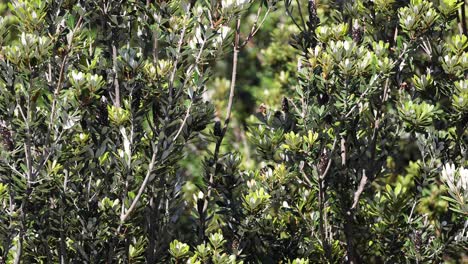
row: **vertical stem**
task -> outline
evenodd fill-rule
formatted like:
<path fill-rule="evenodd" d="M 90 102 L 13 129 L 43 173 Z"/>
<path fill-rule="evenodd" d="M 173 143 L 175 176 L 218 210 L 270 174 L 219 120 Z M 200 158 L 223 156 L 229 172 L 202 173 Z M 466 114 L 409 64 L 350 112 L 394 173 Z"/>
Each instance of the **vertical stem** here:
<path fill-rule="evenodd" d="M 49 126 L 49 133 L 51 133 L 51 130 L 50 132 L 52 126 L 55 122 L 55 113 L 58 95 L 59 95 L 63 81 L 65 72 L 65 68 L 68 61 L 68 56 L 71 51 L 72 51 L 73 47 L 73 39 L 74 35 L 79 28 L 82 24 L 83 18 L 83 16 L 80 16 L 77 23 L 74 28 L 71 32 L 71 40 L 68 46 L 67 47 L 66 53 L 62 59 L 62 63 L 60 67 L 59 77 L 57 83 L 54 93 L 54 96 L 52 104 L 50 121 Z"/>
<path fill-rule="evenodd" d="M 231 118 L 231 112 L 232 108 L 235 89 L 237 73 L 238 55 L 239 51 L 239 47 L 240 29 L 241 19 L 239 18 L 238 17 L 237 22 L 235 40 L 233 58 L 233 66 L 231 80 L 230 87 L 230 91 L 226 118 L 224 126 L 223 136 L 224 136 Z"/>
<path fill-rule="evenodd" d="M 25 150 L 25 154 L 27 169 L 27 185 L 29 189 L 31 187 L 32 175 L 32 162 L 31 149 L 31 145 L 30 132 L 31 134 L 30 128 L 28 123 L 26 125 L 26 137 L 24 146 Z M 28 121 L 29 123 L 30 117 L 30 112 L 28 108 L 27 112 L 28 111 L 27 115 L 28 117 Z"/>
<path fill-rule="evenodd" d="M 346 166 L 346 140 L 343 136 L 341 139 L 341 152 L 342 166 Z"/>
<path fill-rule="evenodd" d="M 227 109 L 226 112 L 226 116 L 223 129 L 216 143 L 214 154 L 214 171 L 210 175 L 207 194 L 204 199 L 204 203 L 202 211 L 203 216 L 207 215 L 206 212 L 208 208 L 208 204 L 211 194 L 212 188 L 214 181 L 214 177 L 217 172 L 217 165 L 220 148 L 221 145 L 228 128 L 229 123 L 231 118 L 231 114 L 235 91 L 236 80 L 237 76 L 237 69 L 239 48 L 240 32 L 241 18 L 238 16 L 236 24 L 236 29 L 233 54 L 231 79 L 229 96 Z M 205 218 L 200 217 L 201 226 L 200 228 L 199 237 L 200 241 L 204 240 L 205 234 Z"/>
<path fill-rule="evenodd" d="M 121 222 L 120 226 L 122 226 L 125 221 L 133 211 L 136 208 L 137 204 L 145 189 L 147 184 L 148 184 L 149 178 L 152 172 L 153 172 L 154 166 L 156 162 L 157 152 L 158 154 L 157 150 L 154 150 L 150 163 L 149 163 L 147 172 L 143 182 L 142 183 L 139 189 L 137 194 L 131 204 L 127 211 L 123 210 L 120 217 Z"/>
<path fill-rule="evenodd" d="M 21 258 L 23 247 L 22 248 L 23 242 L 23 231 L 21 230 L 19 234 L 19 237 L 16 250 L 16 253 L 13 264 L 19 264 L 21 260 Z"/>
<path fill-rule="evenodd" d="M 325 188 L 324 179 L 320 177 L 319 177 L 318 181 L 319 191 L 318 201 L 319 209 L 319 221 L 320 237 L 327 260 L 331 262 L 332 258 L 331 257 L 330 245 L 329 247 L 328 239 L 326 234 L 325 219 L 326 218 L 325 207 L 324 205 L 326 200 L 325 197 Z"/>
<path fill-rule="evenodd" d="M 63 83 L 64 74 L 66 63 L 68 59 L 68 54 L 67 54 L 63 57 L 61 66 L 60 68 L 59 77 L 58 79 L 56 88 L 54 92 L 54 98 L 52 104 L 50 121 L 49 126 L 49 133 L 51 133 L 51 128 L 54 123 L 56 106 L 57 102 L 57 99 L 61 89 L 62 81 Z"/>
<path fill-rule="evenodd" d="M 21 258 L 23 251 L 23 243 L 25 232 L 25 214 L 24 210 L 25 206 L 24 206 L 27 201 L 28 200 L 24 197 L 21 205 L 19 209 L 20 211 L 20 228 L 18 242 L 16 246 L 16 253 L 13 264 L 17 264 L 21 263 Z"/>
<path fill-rule="evenodd" d="M 26 193 L 31 192 L 31 185 L 33 165 L 32 166 L 31 137 L 31 132 L 30 127 L 32 115 L 31 112 L 31 99 L 32 73 L 32 68 L 33 67 L 29 66 L 30 71 L 28 91 L 27 90 L 26 116 L 24 115 L 21 104 L 19 107 L 26 126 L 24 147 L 25 151 L 25 157 L 27 169 L 27 173 L 26 177 L 27 181 L 27 186 Z M 25 233 L 25 208 L 24 204 L 28 201 L 26 199 L 27 195 L 25 195 L 22 202 L 20 209 L 20 223 L 21 223 L 18 241 L 17 245 L 15 258 L 13 263 L 16 264 L 20 263 L 23 250 L 23 237 Z"/>
<path fill-rule="evenodd" d="M 153 47 L 152 52 L 153 60 L 154 64 L 157 64 L 158 60 L 158 40 L 159 34 L 158 36 L 158 31 L 155 29 L 153 32 Z"/>
<path fill-rule="evenodd" d="M 148 229 L 148 244 L 146 248 L 146 259 L 147 263 L 155 263 L 155 248 L 156 244 L 155 237 L 155 231 L 157 227 L 157 226 L 153 225 L 153 223 L 157 223 L 153 212 L 155 212 L 157 209 L 155 205 L 155 199 L 154 195 L 151 195 L 151 197 L 149 201 L 149 206 L 147 206 L 146 213 L 146 225 Z"/>
<path fill-rule="evenodd" d="M 29 85 L 27 93 L 26 117 L 25 124 L 26 128 L 25 143 L 25 154 L 27 169 L 27 185 L 29 189 L 30 187 L 33 175 L 33 167 L 31 141 L 31 128 L 30 128 L 32 117 L 31 103 L 32 81 L 32 68 L 30 64 L 30 66 Z"/>
<path fill-rule="evenodd" d="M 353 229 L 352 224 L 353 216 L 352 212 L 351 214 L 345 213 L 344 229 L 346 241 L 347 258 L 348 256 L 347 263 L 352 264 L 360 263 L 357 260 L 355 251 L 354 247 L 353 236 Z"/>
<path fill-rule="evenodd" d="M 60 218 L 60 257 L 60 264 L 64 264 L 67 263 L 66 248 L 66 241 L 64 232 L 65 228 L 64 224 L 62 223 L 64 222 L 63 215 L 61 215 Z"/>
<path fill-rule="evenodd" d="M 114 84 L 115 100 L 114 104 L 116 107 L 120 107 L 120 88 L 118 79 L 117 68 L 117 48 L 114 41 L 114 43 L 112 45 L 112 54 L 113 62 L 114 80 Z"/>
<path fill-rule="evenodd" d="M 319 196 L 318 194 L 319 216 L 319 230 L 321 239 L 327 260 L 331 263 L 332 261 L 332 255 L 331 248 L 329 242 L 329 237 L 327 234 L 328 226 L 327 215 L 325 211 L 325 205 L 327 201 L 326 189 L 327 187 L 325 179 L 331 167 L 332 160 L 331 156 L 334 151 L 337 141 L 335 137 L 331 151 L 329 152 L 325 149 L 323 149 L 318 166 L 318 170 L 319 174 L 318 178 Z"/>
<path fill-rule="evenodd" d="M 178 65 L 181 55 L 181 51 L 185 35 L 187 27 L 188 26 L 184 24 L 177 47 L 177 49 L 174 63 L 173 67 L 173 71 L 171 73 L 169 80 L 169 92 L 170 96 L 169 101 L 172 102 L 173 98 L 173 88 L 176 74 L 178 69 Z"/>
<path fill-rule="evenodd" d="M 354 216 L 352 211 L 347 210 L 347 203 L 343 200 L 344 207 L 343 205 L 344 221 L 344 230 L 346 242 L 346 249 L 348 258 L 347 262 L 353 264 L 358 263 L 356 257 L 353 238 L 354 238 L 353 231 L 353 224 L 352 224 Z M 341 162 L 344 176 L 346 182 L 345 186 L 349 186 L 348 181 L 349 181 L 348 177 L 347 168 L 346 144 L 346 140 L 343 136 L 341 139 Z"/>
<path fill-rule="evenodd" d="M 466 13 L 466 1 L 463 1 L 463 2 L 460 8 L 461 8 L 461 26 L 463 34 L 463 35 L 468 36 L 467 26 Z"/>

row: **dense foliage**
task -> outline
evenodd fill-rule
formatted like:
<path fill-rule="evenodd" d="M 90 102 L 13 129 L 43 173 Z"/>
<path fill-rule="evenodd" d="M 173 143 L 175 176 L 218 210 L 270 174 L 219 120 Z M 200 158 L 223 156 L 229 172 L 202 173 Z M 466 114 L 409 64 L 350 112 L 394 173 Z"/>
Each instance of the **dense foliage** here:
<path fill-rule="evenodd" d="M 464 1 L 451 0 L 259 1 L 237 0 L 210 1 L 64 0 L 15 0 L 0 5 L 0 263 L 388 263 L 465 262 L 468 250 L 468 128 L 468 41 Z"/>

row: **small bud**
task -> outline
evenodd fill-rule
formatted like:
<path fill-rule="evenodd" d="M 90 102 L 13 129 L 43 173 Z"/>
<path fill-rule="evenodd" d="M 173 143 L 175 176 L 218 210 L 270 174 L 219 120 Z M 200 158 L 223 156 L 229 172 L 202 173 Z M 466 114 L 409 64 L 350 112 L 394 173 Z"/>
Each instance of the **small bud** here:
<path fill-rule="evenodd" d="M 214 160 L 211 158 L 207 160 L 207 165 L 211 167 L 212 166 L 214 165 Z"/>
<path fill-rule="evenodd" d="M 407 83 L 406 82 L 402 82 L 401 84 L 400 82 L 400 89 L 404 90 L 408 90 L 408 88 L 409 88 Z"/>
<path fill-rule="evenodd" d="M 319 19 L 317 15 L 317 10 L 315 0 L 309 0 L 308 3 L 309 18 L 309 22 L 308 23 L 311 31 L 313 32 L 315 29 L 319 21 Z"/>
<path fill-rule="evenodd" d="M 6 150 L 11 151 L 14 149 L 14 142 L 13 142 L 11 133 L 7 126 L 3 123 L 5 122 L 0 122 L 0 135 L 3 140 L 3 143 Z"/>
<path fill-rule="evenodd" d="M 262 115 L 266 115 L 267 109 L 266 105 L 263 103 L 259 106 L 258 111 L 258 112 L 262 114 Z"/>
<path fill-rule="evenodd" d="M 290 112 L 289 111 L 289 103 L 287 98 L 285 97 L 283 97 L 282 104 L 282 111 L 286 113 Z"/>
<path fill-rule="evenodd" d="M 320 156 L 320 160 L 318 166 L 318 170 L 320 175 L 323 175 L 326 170 L 329 161 L 329 157 L 328 153 L 326 149 L 324 149 L 324 150 Z"/>
<path fill-rule="evenodd" d="M 352 36 L 353 40 L 357 43 L 360 43 L 362 39 L 363 35 L 363 31 L 361 27 L 357 21 L 355 21 L 355 23 L 353 25 L 352 32 Z"/>
<path fill-rule="evenodd" d="M 221 123 L 220 121 L 216 121 L 214 125 L 214 135 L 217 137 L 221 137 L 222 135 Z"/>
<path fill-rule="evenodd" d="M 108 126 L 109 122 L 108 117 L 107 100 L 105 96 L 102 96 L 99 105 L 97 106 L 97 110 L 96 117 L 99 124 L 104 126 Z"/>
<path fill-rule="evenodd" d="M 281 111 L 275 111 L 274 116 L 275 117 L 281 120 L 282 120 L 282 118 L 283 116 Z"/>
<path fill-rule="evenodd" d="M 329 98 L 328 94 L 324 93 L 321 93 L 317 95 L 317 101 L 319 104 L 320 105 L 325 105 L 329 100 Z"/>

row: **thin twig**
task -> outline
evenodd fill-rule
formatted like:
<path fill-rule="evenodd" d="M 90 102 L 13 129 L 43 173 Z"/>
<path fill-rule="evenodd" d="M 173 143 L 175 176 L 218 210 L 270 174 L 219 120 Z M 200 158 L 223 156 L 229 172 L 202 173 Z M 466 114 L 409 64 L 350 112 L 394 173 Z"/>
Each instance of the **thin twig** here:
<path fill-rule="evenodd" d="M 71 33 L 70 42 L 67 48 L 67 52 L 63 58 L 62 61 L 61 68 L 60 66 L 59 78 L 54 92 L 54 96 L 51 109 L 51 114 L 49 126 L 49 132 L 51 129 L 52 124 L 54 124 L 56 106 L 57 102 L 57 98 L 60 92 L 62 83 L 63 81 L 65 69 L 66 64 L 68 60 L 68 56 L 71 51 L 73 47 L 73 39 L 74 35 L 79 27 L 81 27 L 82 22 L 83 18 L 84 17 L 80 16 L 77 23 Z"/>
<path fill-rule="evenodd" d="M 118 79 L 117 66 L 117 54 L 118 52 L 115 43 L 113 43 L 112 46 L 112 59 L 113 63 L 114 79 L 114 87 L 115 99 L 114 104 L 115 106 L 120 108 L 120 87 Z"/>
<path fill-rule="evenodd" d="M 21 261 L 21 257 L 23 249 L 23 231 L 20 231 L 20 232 L 17 245 L 16 248 L 16 253 L 13 264 L 19 264 Z"/>
<path fill-rule="evenodd" d="M 363 169 L 363 173 L 358 188 L 354 194 L 353 204 L 352 205 L 351 210 L 355 209 L 358 203 L 360 197 L 362 193 L 367 182 L 368 178 L 366 175 L 365 169 Z"/>
<path fill-rule="evenodd" d="M 285 7 L 285 9 L 288 15 L 291 19 L 294 24 L 296 25 L 300 32 L 305 32 L 306 30 L 306 28 L 302 29 L 300 25 L 297 22 L 292 13 L 291 14 L 292 9 L 290 10 L 289 11 L 290 3 L 289 4 L 287 0 L 286 2 Z"/>
<path fill-rule="evenodd" d="M 262 20 L 258 23 L 260 15 L 262 10 L 262 6 L 260 6 L 257 12 L 256 17 L 253 24 L 251 29 L 247 37 L 241 45 L 239 45 L 239 49 L 243 48 L 256 34 L 261 27 L 264 23 L 270 11 L 270 6 L 267 10 L 264 15 Z"/>
<path fill-rule="evenodd" d="M 3 162 L 14 172 L 14 173 L 23 178 L 25 177 L 24 175 L 15 168 L 9 163 L 6 161 Z"/>
<path fill-rule="evenodd" d="M 318 178 L 318 183 L 319 191 L 318 195 L 319 213 L 319 225 L 321 240 L 324 246 L 325 254 L 327 259 L 331 260 L 331 253 L 330 246 L 327 239 L 327 226 L 326 228 L 327 223 L 326 218 L 327 220 L 327 214 L 325 210 L 325 206 L 327 198 L 326 197 L 326 189 L 325 178 L 329 171 L 331 166 L 332 160 L 329 156 L 326 169 L 324 170 Z M 337 138 L 335 137 L 331 152 L 332 154 L 336 146 Z"/>
<path fill-rule="evenodd" d="M 408 222 L 409 224 L 412 223 L 412 216 L 414 212 L 414 210 L 418 202 L 418 200 L 416 199 L 412 206 L 410 214 L 408 218 Z"/>
<path fill-rule="evenodd" d="M 33 178 L 33 162 L 32 153 L 31 130 L 30 126 L 32 119 L 32 113 L 31 98 L 30 96 L 32 88 L 32 68 L 30 64 L 29 66 L 30 70 L 29 83 L 29 89 L 27 95 L 27 114 L 26 112 L 27 119 L 25 123 L 26 127 L 25 141 L 24 145 L 25 151 L 25 156 L 27 168 L 27 186 L 30 187 L 31 185 L 31 180 L 35 180 Z"/>
<path fill-rule="evenodd" d="M 342 166 L 346 166 L 346 140 L 343 136 L 341 139 L 341 152 Z"/>
<path fill-rule="evenodd" d="M 466 36 L 468 36 L 467 26 L 466 11 L 466 3 L 467 2 L 463 1 L 461 7 L 461 21 L 463 33 Z"/>
<path fill-rule="evenodd" d="M 237 19 L 236 34 L 233 55 L 233 66 L 231 79 L 230 88 L 229 100 L 228 102 L 227 113 L 224 126 L 224 130 L 228 130 L 227 129 L 228 125 L 230 121 L 231 115 L 234 96 L 235 88 L 237 73 L 237 67 L 239 48 L 240 26 L 241 22 L 240 18 Z M 224 134 L 226 132 L 225 131 L 222 133 Z"/>
<path fill-rule="evenodd" d="M 54 99 L 52 103 L 51 112 L 51 116 L 49 126 L 49 132 L 51 129 L 51 127 L 55 118 L 55 111 L 57 100 L 57 98 L 61 89 L 62 81 L 63 81 L 64 71 L 65 66 L 68 59 L 68 54 L 66 54 L 63 58 L 62 63 L 60 68 L 59 77 L 56 88 L 54 92 Z"/>
<path fill-rule="evenodd" d="M 151 174 L 154 168 L 155 163 L 157 154 L 157 151 L 154 151 L 145 177 L 144 180 L 141 185 L 138 192 L 129 208 L 125 211 L 122 211 L 121 214 L 120 221 L 121 219 L 121 224 L 125 222 L 125 221 L 133 211 L 135 208 L 147 185 Z M 121 202 L 124 203 L 124 201 Z"/>
<path fill-rule="evenodd" d="M 345 116 L 345 118 L 349 117 L 352 113 L 358 106 L 361 101 L 367 94 L 370 90 L 372 87 L 373 86 L 368 86 L 365 91 L 361 94 L 357 102 L 356 103 L 349 111 Z"/>
<path fill-rule="evenodd" d="M 324 179 L 328 173 L 331 167 L 332 160 L 331 157 L 328 161 L 327 167 L 326 168 L 324 172 L 320 175 L 320 179 Z M 334 150 L 336 146 L 337 140 L 335 137 L 334 142 L 332 148 L 330 152 L 333 153 Z"/>
<path fill-rule="evenodd" d="M 169 81 L 169 91 L 171 99 L 172 99 L 172 90 L 174 83 L 175 77 L 177 70 L 178 64 L 180 57 L 180 53 L 182 46 L 187 26 L 184 23 L 179 41 L 177 47 L 175 61 L 173 66 L 173 70 L 171 73 Z"/>
<path fill-rule="evenodd" d="M 175 142 L 178 137 L 182 131 L 184 126 L 185 126 L 187 120 L 190 115 L 190 111 L 192 106 L 192 102 L 187 109 L 186 114 L 180 127 L 177 133 L 174 137 L 172 142 Z M 205 38 L 202 42 L 200 49 L 195 59 L 195 66 L 198 67 L 199 62 L 200 64 L 200 59 L 205 46 L 206 39 Z M 182 87 L 185 87 L 188 80 L 190 79 L 189 76 L 187 76 Z M 194 99 L 192 98 L 191 98 L 192 100 Z"/>
<path fill-rule="evenodd" d="M 297 0 L 296 1 L 298 8 L 299 15 L 301 19 L 304 29 L 306 29 L 307 28 L 306 23 L 304 19 L 301 7 L 300 2 L 301 1 Z"/>
<path fill-rule="evenodd" d="M 178 138 L 184 127 L 190 114 L 191 106 L 192 108 L 192 102 L 187 109 L 185 116 L 181 125 L 178 131 L 174 137 L 172 141 L 173 142 L 175 142 L 177 138 Z M 199 67 L 198 66 L 200 62 L 200 59 L 205 46 L 206 39 L 205 38 L 202 42 L 200 49 L 195 59 L 195 67 Z M 186 76 L 183 87 L 185 87 L 187 83 L 190 78 L 190 76 Z M 190 74 L 189 75 L 191 74 L 193 68 L 190 68 L 189 70 Z M 189 98 L 192 100 L 193 100 L 193 98 Z M 198 73 L 198 68 L 197 71 Z"/>
<path fill-rule="evenodd" d="M 156 30 L 154 30 L 153 35 L 153 50 L 152 48 L 153 61 L 156 65 L 158 61 L 158 31 Z"/>
<path fill-rule="evenodd" d="M 299 165 L 299 169 L 303 178 L 307 184 L 310 189 L 313 185 L 312 182 L 306 174 L 304 170 L 304 161 L 301 161 Z"/>
<path fill-rule="evenodd" d="M 175 142 L 181 133 L 183 129 L 190 114 L 190 110 L 191 110 L 192 105 L 191 103 L 187 109 L 185 116 L 182 123 L 179 128 L 179 129 L 173 139 L 172 142 Z"/>
<path fill-rule="evenodd" d="M 55 140 L 50 148 L 50 151 L 45 150 L 47 151 L 44 154 L 42 161 L 40 162 L 38 167 L 33 172 L 33 178 L 35 178 L 45 165 L 50 158 L 54 152 L 55 148 L 55 146 L 61 139 L 65 131 L 66 130 L 62 130 Z M 75 116 L 80 109 L 76 109 L 71 116 Z"/>

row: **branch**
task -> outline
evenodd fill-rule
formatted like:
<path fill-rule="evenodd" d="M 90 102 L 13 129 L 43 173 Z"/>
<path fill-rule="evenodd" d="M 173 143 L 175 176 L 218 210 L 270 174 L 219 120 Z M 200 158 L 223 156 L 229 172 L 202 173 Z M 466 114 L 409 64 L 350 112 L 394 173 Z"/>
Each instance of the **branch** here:
<path fill-rule="evenodd" d="M 457 16 L 459 30 L 462 35 L 468 36 L 466 20 L 465 2 L 466 1 L 462 1 L 460 8 L 460 14 L 458 15 Z"/>
<path fill-rule="evenodd" d="M 214 172 L 210 174 L 208 189 L 207 194 L 204 200 L 204 204 L 202 209 L 202 213 L 206 212 L 208 208 L 208 200 L 211 195 L 212 188 L 214 181 L 214 177 L 217 171 L 216 170 L 220 147 L 225 135 L 230 121 L 233 102 L 236 82 L 239 47 L 240 32 L 241 18 L 237 17 L 236 30 L 234 44 L 233 59 L 232 63 L 233 63 L 231 79 L 229 97 L 228 105 L 226 111 L 226 117 L 224 122 L 224 126 L 222 131 L 218 138 L 215 148 L 214 155 Z M 204 229 L 202 235 L 199 236 L 204 236 Z M 202 237 L 199 239 L 203 239 Z"/>
<path fill-rule="evenodd" d="M 154 151 L 150 162 L 148 168 L 146 175 L 138 191 L 138 192 L 129 208 L 126 211 L 122 210 L 120 219 L 121 221 L 120 226 L 121 226 L 135 209 L 138 202 L 142 195 L 145 190 L 152 172 L 154 168 L 156 161 L 156 157 L 158 152 L 156 147 Z M 187 26 L 184 24 L 180 37 L 177 48 L 176 58 L 174 64 L 174 68 L 172 72 L 170 77 L 169 84 L 170 97 L 172 100 L 172 89 L 174 81 L 177 68 L 178 61 L 180 57 L 180 53 L 182 46 Z"/>
<path fill-rule="evenodd" d="M 230 87 L 230 91 L 226 117 L 223 132 L 223 138 L 228 126 L 228 125 L 230 121 L 233 102 L 237 73 L 237 68 L 238 58 L 239 48 L 240 28 L 241 20 L 239 17 L 237 20 L 236 32 L 233 55 L 233 67 L 232 71 Z"/>
<path fill-rule="evenodd" d="M 177 71 L 177 68 L 180 57 L 180 53 L 182 46 L 187 26 L 184 24 L 179 41 L 177 47 L 175 62 L 174 63 L 173 70 L 171 73 L 169 81 L 169 91 L 171 99 L 172 99 L 172 90 L 174 83 L 175 76 Z"/>
<path fill-rule="evenodd" d="M 354 198 L 352 208 L 351 206 L 351 210 L 355 209 L 358 203 L 360 197 L 362 193 L 367 182 L 368 178 L 366 175 L 365 169 L 363 169 L 363 174 L 359 184 L 358 188 L 354 194 Z"/>
<path fill-rule="evenodd" d="M 81 26 L 83 18 L 81 15 L 75 27 L 72 31 L 71 33 L 70 42 L 67 48 L 67 52 L 63 58 L 62 63 L 60 68 L 59 77 L 54 93 L 54 96 L 52 104 L 50 121 L 49 126 L 49 132 L 51 129 L 51 125 L 55 123 L 54 121 L 55 117 L 55 112 L 56 108 L 57 98 L 61 89 L 62 82 L 63 82 L 65 67 L 68 60 L 68 55 L 71 50 L 73 47 L 73 41 L 74 33 L 75 35 L 77 29 Z"/>
<path fill-rule="evenodd" d="M 285 1 L 285 10 L 290 18 L 291 18 L 292 22 L 296 25 L 300 32 L 305 32 L 306 30 L 306 28 L 303 29 L 298 23 L 291 12 L 292 12 L 292 7 L 290 11 L 289 9 L 291 6 L 289 1 Z"/>
<path fill-rule="evenodd" d="M 269 6 L 263 18 L 260 23 L 259 25 L 258 23 L 259 19 L 262 9 L 262 5 L 260 5 L 257 12 L 256 17 L 253 24 L 251 29 L 247 37 L 241 45 L 239 45 L 239 48 L 243 48 L 253 37 L 258 31 L 264 23 L 270 11 L 270 7 Z"/>
<path fill-rule="evenodd" d="M 190 111 L 192 106 L 192 102 L 187 109 L 186 114 L 180 127 L 177 133 L 174 137 L 172 141 L 174 143 L 182 131 L 186 123 L 189 116 L 190 116 Z M 199 64 L 202 53 L 205 46 L 206 39 L 204 39 L 195 60 L 195 66 L 198 68 L 198 64 Z M 191 76 L 186 76 L 183 87 L 185 87 L 187 83 Z M 192 68 L 189 68 L 189 70 L 190 74 L 187 75 L 190 75 L 192 72 Z M 192 100 L 193 103 L 193 96 L 192 94 L 190 99 Z M 198 69 L 197 70 L 198 73 Z"/>
<path fill-rule="evenodd" d="M 301 19 L 302 24 L 305 30 L 307 28 L 306 23 L 303 16 L 300 2 L 301 1 L 297 0 L 296 1 L 298 8 L 299 15 Z"/>
<path fill-rule="evenodd" d="M 153 37 L 153 50 L 152 48 L 153 61 L 156 65 L 158 61 L 158 34 L 157 30 L 154 30 Z"/>
<path fill-rule="evenodd" d="M 332 160 L 333 159 L 329 158 L 327 166 L 325 170 L 320 176 L 319 178 L 322 179 L 324 179 L 328 173 L 330 169 L 332 161 Z M 334 141 L 331 151 L 332 154 L 336 146 L 337 140 L 335 137 Z"/>
<path fill-rule="evenodd" d="M 5 160 L 4 159 L 4 164 L 6 164 L 14 173 L 23 178 L 25 178 L 25 175 L 24 175 L 20 172 L 18 170 Z"/>
<path fill-rule="evenodd" d="M 182 124 L 181 124 L 179 129 L 173 139 L 172 142 L 175 142 L 179 136 L 183 129 L 190 114 L 190 109 L 191 111 L 192 104 L 190 104 L 189 107 L 188 107 L 184 118 Z"/>
<path fill-rule="evenodd" d="M 14 264 L 20 264 L 21 262 L 21 257 L 23 249 L 23 231 L 20 231 L 19 237 L 16 249 L 16 254 L 14 258 Z"/>
<path fill-rule="evenodd" d="M 145 177 L 134 200 L 133 199 L 132 203 L 126 212 L 124 211 L 121 212 L 121 224 L 125 222 L 125 221 L 133 211 L 135 208 L 145 189 L 148 183 L 151 174 L 154 168 L 155 163 L 157 154 L 157 150 L 156 149 L 153 153 L 151 161 L 150 161 L 148 169 Z M 124 203 L 124 201 L 121 202 Z"/>
<path fill-rule="evenodd" d="M 325 177 L 328 173 L 331 166 L 332 159 L 329 154 L 326 168 L 319 177 L 318 180 L 319 193 L 318 194 L 319 216 L 319 226 L 321 241 L 323 245 L 326 257 L 329 261 L 331 258 L 331 254 L 330 245 L 327 238 L 327 220 L 326 222 L 327 217 L 327 213 L 325 210 L 325 204 L 327 199 L 326 196 L 326 192 Z M 334 151 L 337 141 L 336 137 L 335 137 L 331 153 Z"/>
<path fill-rule="evenodd" d="M 461 7 L 461 18 L 463 33 L 466 36 L 468 36 L 467 26 L 466 11 L 466 5 L 465 1 L 463 1 Z"/>
<path fill-rule="evenodd" d="M 307 184 L 309 188 L 312 188 L 313 185 L 312 182 L 306 174 L 304 170 L 304 165 L 305 165 L 304 161 L 301 161 L 299 165 L 299 169 L 303 178 Z"/>
<path fill-rule="evenodd" d="M 346 140 L 343 136 L 341 139 L 341 154 L 342 166 L 346 166 Z"/>
<path fill-rule="evenodd" d="M 114 42 L 112 45 L 112 59 L 113 63 L 114 79 L 115 100 L 114 103 L 115 106 L 120 108 L 120 87 L 118 79 L 117 68 L 117 48 Z"/>

